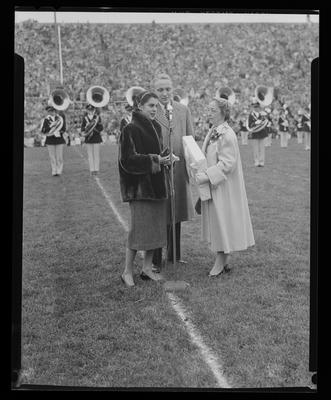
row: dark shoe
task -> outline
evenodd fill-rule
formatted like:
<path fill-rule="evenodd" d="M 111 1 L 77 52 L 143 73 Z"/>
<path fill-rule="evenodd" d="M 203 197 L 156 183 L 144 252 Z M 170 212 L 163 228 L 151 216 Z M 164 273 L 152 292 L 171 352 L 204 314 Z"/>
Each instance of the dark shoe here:
<path fill-rule="evenodd" d="M 140 275 L 141 279 L 144 280 L 149 280 L 158 281 L 163 279 L 162 276 L 155 275 L 155 279 L 152 277 L 148 275 L 142 271 Z"/>
<path fill-rule="evenodd" d="M 161 271 L 161 267 L 159 267 L 155 265 L 153 265 L 152 270 L 152 272 L 156 273 L 160 273 Z"/>
<path fill-rule="evenodd" d="M 143 272 L 141 272 L 140 276 L 142 280 L 151 280 L 151 279 L 148 275 Z"/>
<path fill-rule="evenodd" d="M 231 272 L 232 268 L 229 267 L 227 263 L 224 267 L 224 272 L 229 273 L 227 272 Z"/>

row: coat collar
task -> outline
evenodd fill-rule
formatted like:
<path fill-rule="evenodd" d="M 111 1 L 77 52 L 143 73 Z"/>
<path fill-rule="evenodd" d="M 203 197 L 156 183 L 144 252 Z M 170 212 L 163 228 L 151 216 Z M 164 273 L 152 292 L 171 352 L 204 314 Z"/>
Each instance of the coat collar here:
<path fill-rule="evenodd" d="M 144 131 L 149 133 L 152 136 L 156 138 L 159 143 L 159 139 L 157 129 L 159 126 L 158 122 L 154 119 L 155 120 L 151 120 L 144 116 L 141 112 L 137 111 L 133 111 L 132 114 L 132 118 L 131 123 L 135 124 L 141 127 Z"/>
<path fill-rule="evenodd" d="M 216 133 L 217 138 L 223 135 L 228 128 L 229 126 L 226 120 L 224 122 L 217 126 L 212 126 L 209 130 L 204 140 L 202 147 L 202 152 L 205 154 L 207 148 L 211 139 L 211 136 Z"/>

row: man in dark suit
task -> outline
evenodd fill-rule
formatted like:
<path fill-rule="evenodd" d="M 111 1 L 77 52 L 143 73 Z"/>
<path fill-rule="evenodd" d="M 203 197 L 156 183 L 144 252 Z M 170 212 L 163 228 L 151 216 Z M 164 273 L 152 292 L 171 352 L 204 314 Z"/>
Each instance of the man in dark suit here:
<path fill-rule="evenodd" d="M 153 80 L 153 87 L 159 98 L 158 110 L 155 119 L 161 125 L 163 141 L 162 145 L 164 150 L 166 149 L 170 150 L 170 123 L 168 105 L 170 103 L 172 107 L 172 135 L 173 153 L 181 159 L 174 164 L 175 214 L 176 255 L 176 262 L 185 263 L 181 258 L 181 243 L 180 239 L 181 231 L 181 222 L 191 220 L 194 215 L 192 196 L 187 172 L 185 163 L 184 152 L 182 141 L 182 137 L 186 135 L 194 135 L 192 118 L 188 107 L 178 102 L 173 101 L 173 84 L 171 78 L 166 74 L 160 74 Z M 168 232 L 167 261 L 174 262 L 171 217 L 171 204 L 169 198 L 167 230 Z M 162 265 L 162 249 L 156 249 L 154 253 L 153 263 L 156 267 L 156 270 L 160 270 Z"/>

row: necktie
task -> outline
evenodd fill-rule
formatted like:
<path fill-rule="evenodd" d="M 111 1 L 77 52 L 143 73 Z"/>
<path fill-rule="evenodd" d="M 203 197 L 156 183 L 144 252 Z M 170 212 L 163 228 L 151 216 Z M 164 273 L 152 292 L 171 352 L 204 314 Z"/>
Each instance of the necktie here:
<path fill-rule="evenodd" d="M 169 111 L 166 107 L 165 110 L 165 115 L 168 121 L 169 121 L 170 118 Z"/>

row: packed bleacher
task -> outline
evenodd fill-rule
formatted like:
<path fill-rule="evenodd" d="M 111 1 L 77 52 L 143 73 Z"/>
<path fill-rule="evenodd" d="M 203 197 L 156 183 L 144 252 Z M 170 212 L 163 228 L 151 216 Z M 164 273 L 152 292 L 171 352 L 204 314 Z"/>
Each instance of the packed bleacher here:
<path fill-rule="evenodd" d="M 232 124 L 236 125 L 241 114 L 250 109 L 251 98 L 257 85 L 265 85 L 277 88 L 280 97 L 290 108 L 293 114 L 310 103 L 310 75 L 311 61 L 319 55 L 319 24 L 186 24 L 61 24 L 61 34 L 64 86 L 71 99 L 77 101 L 74 114 L 71 106 L 67 113 L 71 115 L 69 127 L 77 129 L 79 122 L 80 102 L 85 100 L 85 94 L 90 85 L 102 85 L 111 92 L 111 101 L 107 108 L 105 120 L 105 131 L 109 134 L 118 129 L 123 107 L 114 101 L 124 101 L 126 89 L 138 85 L 148 89 L 156 72 L 165 72 L 172 77 L 175 88 L 182 88 L 189 95 L 189 104 L 196 126 L 197 135 L 203 135 L 206 123 L 205 106 L 218 87 L 229 86 L 235 91 L 237 101 L 234 107 Z M 45 113 L 44 108 L 52 86 L 59 78 L 58 47 L 53 24 L 42 24 L 32 20 L 15 24 L 15 52 L 25 58 L 25 136 L 33 136 L 38 130 Z M 277 105 L 275 105 L 275 121 L 277 118 Z"/>

